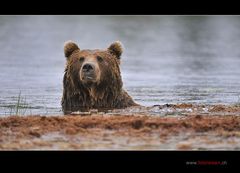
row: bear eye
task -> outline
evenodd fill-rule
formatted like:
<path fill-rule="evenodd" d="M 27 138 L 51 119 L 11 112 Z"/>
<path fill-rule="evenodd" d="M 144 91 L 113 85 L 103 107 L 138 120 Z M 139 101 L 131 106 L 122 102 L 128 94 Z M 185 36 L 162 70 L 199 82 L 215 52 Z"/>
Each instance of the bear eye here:
<path fill-rule="evenodd" d="M 84 57 L 80 57 L 79 60 L 81 62 L 85 61 L 84 60 Z"/>
<path fill-rule="evenodd" d="M 103 60 L 103 58 L 99 56 L 97 56 L 97 60 L 100 62 L 104 61 Z"/>

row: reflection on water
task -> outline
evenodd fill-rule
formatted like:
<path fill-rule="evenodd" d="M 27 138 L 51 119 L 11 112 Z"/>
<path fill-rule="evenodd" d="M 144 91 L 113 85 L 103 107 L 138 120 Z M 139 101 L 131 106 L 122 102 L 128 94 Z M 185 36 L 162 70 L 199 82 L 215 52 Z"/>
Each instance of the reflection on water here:
<path fill-rule="evenodd" d="M 61 107 L 60 103 L 62 91 L 62 80 L 65 61 L 63 53 L 63 43 L 67 40 L 73 40 L 79 43 L 80 48 L 106 48 L 112 41 L 121 40 L 125 48 L 122 58 L 122 73 L 125 87 L 138 103 L 148 106 L 157 104 L 178 103 L 184 102 L 213 104 L 217 103 L 230 104 L 240 101 L 240 48 L 240 16 L 0 16 L 0 66 L 1 70 L 0 77 L 0 115 L 13 113 L 20 90 L 24 100 L 26 114 L 61 114 Z"/>

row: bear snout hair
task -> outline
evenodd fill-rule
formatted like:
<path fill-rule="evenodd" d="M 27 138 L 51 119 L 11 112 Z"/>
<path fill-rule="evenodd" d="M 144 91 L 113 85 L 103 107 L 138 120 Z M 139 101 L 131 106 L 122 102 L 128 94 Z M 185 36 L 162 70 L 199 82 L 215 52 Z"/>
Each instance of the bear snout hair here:
<path fill-rule="evenodd" d="M 137 106 L 138 104 L 134 102 L 132 98 L 128 94 L 122 87 L 123 85 L 121 76 L 120 67 L 121 56 L 123 51 L 123 47 L 121 42 L 117 41 L 113 43 L 106 49 L 85 49 L 81 50 L 77 44 L 72 41 L 67 41 L 64 46 L 64 53 L 66 58 L 66 62 L 65 71 L 63 79 L 63 84 L 62 109 L 65 115 L 74 111 L 88 111 L 92 109 L 104 110 L 124 108 L 132 106 Z"/>

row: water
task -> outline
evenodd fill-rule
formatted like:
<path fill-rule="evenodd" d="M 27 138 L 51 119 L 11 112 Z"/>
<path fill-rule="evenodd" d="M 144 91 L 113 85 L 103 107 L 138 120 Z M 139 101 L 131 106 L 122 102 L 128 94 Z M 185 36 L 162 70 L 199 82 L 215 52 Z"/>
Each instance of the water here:
<path fill-rule="evenodd" d="M 26 114 L 62 114 L 61 109 L 62 81 L 65 62 L 63 51 L 63 45 L 66 40 L 75 40 L 82 49 L 107 48 L 114 40 L 120 40 L 124 45 L 125 49 L 123 54 L 121 67 L 124 87 L 135 100 L 142 105 L 149 106 L 157 104 L 193 103 L 210 104 L 232 104 L 240 102 L 240 28 L 240 16 L 59 16 L 49 16 L 0 16 L 0 111 L 0 115 L 14 113 L 18 95 L 21 91 L 21 103 L 25 105 L 19 112 Z"/>

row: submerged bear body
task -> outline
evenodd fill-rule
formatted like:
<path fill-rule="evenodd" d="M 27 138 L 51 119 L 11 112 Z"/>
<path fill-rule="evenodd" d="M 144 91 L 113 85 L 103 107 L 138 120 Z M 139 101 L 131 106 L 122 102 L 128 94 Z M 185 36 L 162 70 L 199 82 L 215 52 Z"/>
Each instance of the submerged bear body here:
<path fill-rule="evenodd" d="M 80 50 L 76 43 L 70 41 L 65 44 L 64 49 L 65 56 L 67 59 L 63 81 L 62 109 L 65 115 L 74 111 L 89 111 L 89 109 L 108 110 L 106 109 L 124 108 L 132 106 L 137 106 L 138 104 L 134 102 L 132 98 L 128 94 L 122 87 L 123 83 L 122 82 L 121 74 L 119 64 L 120 66 L 120 57 L 122 53 L 122 47 L 120 42 L 115 42 L 110 45 L 106 50 Z"/>

